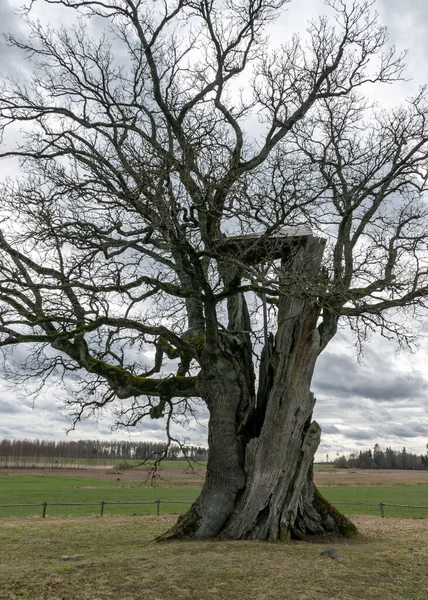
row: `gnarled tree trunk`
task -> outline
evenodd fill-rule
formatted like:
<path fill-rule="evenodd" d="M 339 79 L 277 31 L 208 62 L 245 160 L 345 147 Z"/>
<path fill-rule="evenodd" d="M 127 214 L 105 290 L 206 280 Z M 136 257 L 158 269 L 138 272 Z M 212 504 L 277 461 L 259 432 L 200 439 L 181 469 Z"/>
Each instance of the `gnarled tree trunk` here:
<path fill-rule="evenodd" d="M 201 395 L 205 400 L 210 412 L 208 439 L 209 445 L 209 455 L 205 482 L 201 494 L 186 514 L 181 517 L 176 525 L 160 539 L 165 539 L 177 537 L 199 537 L 206 538 L 218 536 L 235 507 L 237 495 L 245 488 L 244 454 L 245 448 L 242 438 L 238 433 L 237 415 L 243 400 L 242 393 L 246 391 L 240 386 L 241 382 L 231 360 L 220 351 L 211 358 L 211 364 L 204 369 L 204 377 L 200 387 Z"/>
<path fill-rule="evenodd" d="M 311 284 L 318 282 L 324 241 L 313 237 L 309 237 L 289 252 L 283 262 L 284 285 L 288 290 L 279 300 L 277 333 L 273 349 L 265 348 L 265 356 L 262 362 L 263 376 L 259 378 L 263 385 L 256 402 L 249 397 L 248 379 L 240 371 L 247 361 L 237 359 L 232 351 L 219 351 L 205 374 L 202 392 L 210 411 L 209 440 L 210 447 L 206 481 L 200 496 L 192 507 L 164 537 L 222 537 L 234 539 L 284 540 L 331 532 L 352 536 L 356 531 L 355 526 L 324 499 L 313 485 L 313 459 L 319 443 L 321 430 L 312 417 L 315 400 L 310 388 L 314 367 L 321 347 L 317 325 L 320 309 L 313 293 L 307 293 Z"/>

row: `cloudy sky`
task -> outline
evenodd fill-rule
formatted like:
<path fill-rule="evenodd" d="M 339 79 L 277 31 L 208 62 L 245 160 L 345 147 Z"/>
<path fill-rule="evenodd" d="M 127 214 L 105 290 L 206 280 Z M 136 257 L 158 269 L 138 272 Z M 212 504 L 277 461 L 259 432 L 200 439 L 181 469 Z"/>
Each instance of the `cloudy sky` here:
<path fill-rule="evenodd" d="M 322 424 L 323 436 L 317 457 L 324 458 L 328 453 L 331 461 L 338 453 L 345 453 L 372 446 L 376 443 L 423 453 L 428 439 L 428 326 L 422 331 L 418 350 L 413 354 L 402 352 L 398 354 L 395 344 L 375 336 L 365 347 L 363 357 L 358 361 L 350 336 L 342 330 L 318 360 L 313 386 L 317 399 L 315 418 Z M 404 98 L 424 82 L 428 83 L 428 1 L 377 0 L 376 6 L 382 21 L 389 28 L 391 40 L 401 49 L 408 49 L 408 81 L 382 91 L 377 97 L 380 105 L 388 106 Z M 47 391 L 34 402 L 20 396 L 18 390 L 6 386 L 0 378 L 0 438 L 34 438 L 63 439 L 68 423 L 57 406 L 61 391 Z M 76 431 L 69 434 L 70 439 L 117 437 L 128 437 L 142 439 L 162 439 L 162 424 L 157 421 L 148 422 L 145 427 L 131 433 L 111 433 L 108 414 L 100 416 L 98 423 L 89 422 L 81 423 Z M 282 37 L 286 31 L 302 29 L 306 20 L 323 10 L 323 0 L 293 0 L 287 13 L 278 25 L 276 33 Z M 0 0 L 0 31 L 18 31 L 22 26 L 14 10 L 21 5 L 20 0 Z M 8 48 L 0 39 L 0 72 L 15 72 L 25 70 L 20 54 Z M 186 434 L 194 443 L 206 444 L 206 428 L 203 418 L 200 424 Z M 0 164 L 0 178 L 15 172 L 16 167 L 10 160 Z M 56 24 L 62 15 L 52 8 L 49 15 L 44 7 L 40 13 L 44 18 Z"/>

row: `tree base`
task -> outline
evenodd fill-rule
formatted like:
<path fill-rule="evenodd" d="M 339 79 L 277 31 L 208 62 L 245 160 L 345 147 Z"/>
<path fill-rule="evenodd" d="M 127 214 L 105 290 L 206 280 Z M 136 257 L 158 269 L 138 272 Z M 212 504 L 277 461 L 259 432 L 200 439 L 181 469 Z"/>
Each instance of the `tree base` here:
<path fill-rule="evenodd" d="M 295 522 L 289 533 L 290 539 L 309 540 L 316 535 L 338 535 L 349 538 L 353 537 L 358 534 L 358 529 L 353 523 L 334 506 L 329 501 L 324 498 L 315 486 L 313 487 L 311 503 L 303 501 Z"/>
<path fill-rule="evenodd" d="M 358 534 L 357 527 L 344 515 L 322 496 L 316 487 L 309 483 L 303 493 L 297 517 L 291 528 L 279 527 L 278 541 L 285 542 L 292 540 L 300 540 L 311 541 L 314 537 L 325 536 L 340 536 L 350 538 Z M 190 540 L 205 537 L 198 534 L 201 530 L 201 522 L 203 518 L 197 500 L 187 512 L 180 516 L 174 526 L 155 540 L 160 542 L 172 540 L 185 539 Z M 236 539 L 226 535 L 222 529 L 218 534 L 214 535 L 211 539 Z M 259 539 L 256 535 L 250 539 Z"/>
<path fill-rule="evenodd" d="M 177 522 L 169 530 L 157 537 L 155 541 L 161 542 L 168 541 L 186 539 L 197 539 L 198 537 L 196 534 L 199 528 L 201 520 L 201 517 L 198 506 L 196 501 L 187 512 L 179 516 Z"/>

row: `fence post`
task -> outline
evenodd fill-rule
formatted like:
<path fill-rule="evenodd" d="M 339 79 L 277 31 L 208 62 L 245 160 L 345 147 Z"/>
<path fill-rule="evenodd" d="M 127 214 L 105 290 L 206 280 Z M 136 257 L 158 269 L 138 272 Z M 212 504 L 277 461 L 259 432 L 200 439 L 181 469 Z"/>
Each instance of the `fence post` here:
<path fill-rule="evenodd" d="M 45 518 L 46 514 L 46 512 L 47 502 L 45 501 L 42 505 L 42 518 Z"/>
<path fill-rule="evenodd" d="M 102 500 L 100 503 L 100 517 L 102 517 L 104 513 L 104 509 L 105 501 Z"/>
<path fill-rule="evenodd" d="M 157 516 L 161 515 L 160 514 L 160 502 L 162 502 L 158 499 L 157 501 L 156 499 L 157 509 Z"/>
<path fill-rule="evenodd" d="M 383 519 L 384 515 L 384 503 L 380 502 L 379 505 L 380 511 L 380 515 Z"/>

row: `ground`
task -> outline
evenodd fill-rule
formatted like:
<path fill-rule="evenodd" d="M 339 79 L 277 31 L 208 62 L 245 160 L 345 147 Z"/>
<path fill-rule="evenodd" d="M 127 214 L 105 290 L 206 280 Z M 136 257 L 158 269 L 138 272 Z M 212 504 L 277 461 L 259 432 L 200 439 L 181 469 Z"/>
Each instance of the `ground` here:
<path fill-rule="evenodd" d="M 49 518 L 5 519 L 0 520 L 0 599 L 5 600 L 277 600 L 292 598 L 296 600 L 427 600 L 428 580 L 428 520 L 382 519 L 378 517 L 360 517 L 354 518 L 362 534 L 355 540 L 318 540 L 314 543 L 294 542 L 287 544 L 271 544 L 258 542 L 173 542 L 159 544 L 152 540 L 172 522 L 174 517 L 167 516 L 155 517 L 116 516 L 112 517 Z M 341 554 L 338 561 L 319 556 L 329 546 L 335 546 Z M 60 560 L 63 555 L 83 554 L 82 560 Z"/>
<path fill-rule="evenodd" d="M 351 516 L 361 532 L 356 540 L 319 538 L 310 543 L 271 544 L 260 542 L 183 542 L 157 543 L 153 540 L 176 520 L 176 515 L 137 515 L 73 517 L 52 517 L 49 513 L 47 518 L 35 517 L 0 519 L 0 600 L 284 600 L 290 598 L 294 600 L 428 600 L 428 520 Z M 352 488 L 354 495 L 379 486 L 395 486 L 379 488 L 386 500 L 400 485 L 425 497 L 428 481 L 428 472 L 420 471 L 342 470 L 316 469 L 315 478 L 319 486 L 330 486 L 334 494 Z M 2 475 L 59 475 L 100 479 L 101 485 L 117 482 L 145 481 L 148 474 L 145 469 L 118 470 L 110 469 L 34 470 L 1 470 Z M 200 466 L 195 474 L 182 464 L 167 464 L 160 473 L 162 487 L 200 486 L 205 470 Z M 339 561 L 319 556 L 322 550 L 333 546 L 340 551 Z M 64 561 L 60 557 L 82 554 L 81 560 Z"/>
<path fill-rule="evenodd" d="M 146 467 L 139 467 L 122 470 L 115 467 L 100 468 L 100 467 L 61 469 L 0 469 L 1 475 L 33 475 L 56 476 L 79 477 L 109 481 L 115 481 L 119 479 L 124 482 L 129 481 L 137 481 L 144 482 L 150 480 L 153 475 L 153 468 L 148 466 Z M 183 462 L 171 463 L 169 460 L 167 467 L 161 466 L 154 475 L 154 482 L 168 484 L 168 487 L 198 486 L 199 488 L 203 483 L 206 470 L 205 466 L 196 466 L 189 467 L 187 463 Z"/>
<path fill-rule="evenodd" d="M 387 470 L 365 469 L 347 469 L 325 468 L 315 468 L 315 481 L 318 486 L 342 486 L 417 485 L 428 485 L 428 470 Z M 146 481 L 150 476 L 152 467 L 140 467 L 123 470 L 116 468 L 95 468 L 67 469 L 0 469 L 1 475 L 43 475 L 76 477 L 84 477 L 109 481 Z M 186 463 L 168 461 L 167 465 L 160 468 L 156 475 L 155 481 L 166 484 L 170 487 L 177 486 L 201 486 L 205 475 L 205 467 L 196 465 L 190 468 Z"/>
<path fill-rule="evenodd" d="M 331 485 L 340 486 L 379 486 L 383 485 L 387 486 L 396 485 L 428 485 L 428 470 L 404 470 L 360 469 L 315 469 L 315 481 L 318 486 L 327 486 Z"/>

